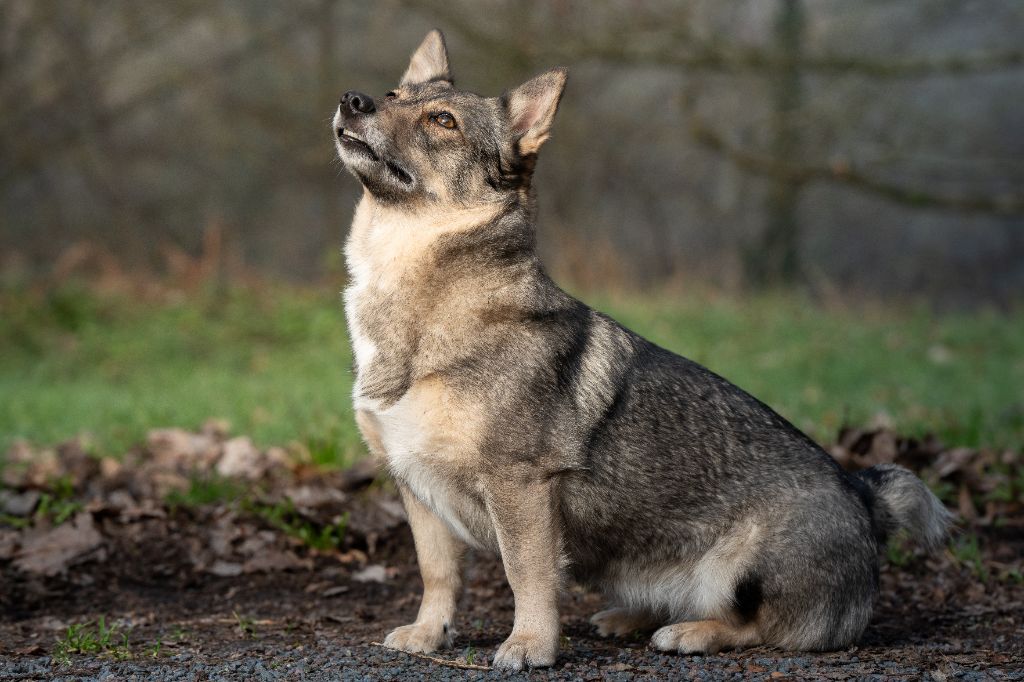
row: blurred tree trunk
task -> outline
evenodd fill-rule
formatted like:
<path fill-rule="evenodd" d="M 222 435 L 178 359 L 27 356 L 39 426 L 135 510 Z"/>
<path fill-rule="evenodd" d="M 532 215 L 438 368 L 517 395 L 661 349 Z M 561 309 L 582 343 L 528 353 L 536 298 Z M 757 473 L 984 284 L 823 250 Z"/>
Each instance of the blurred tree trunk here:
<path fill-rule="evenodd" d="M 756 285 L 792 284 L 803 275 L 799 252 L 800 232 L 797 214 L 798 201 L 803 182 L 789 176 L 769 178 L 769 193 L 766 206 L 766 226 L 757 242 L 747 249 L 745 268 L 749 283 Z M 805 18 L 803 0 L 780 0 L 775 27 L 775 37 L 782 65 L 773 76 L 773 108 L 771 155 L 778 163 L 791 163 L 799 154 L 799 112 L 802 106 L 801 63 Z"/>

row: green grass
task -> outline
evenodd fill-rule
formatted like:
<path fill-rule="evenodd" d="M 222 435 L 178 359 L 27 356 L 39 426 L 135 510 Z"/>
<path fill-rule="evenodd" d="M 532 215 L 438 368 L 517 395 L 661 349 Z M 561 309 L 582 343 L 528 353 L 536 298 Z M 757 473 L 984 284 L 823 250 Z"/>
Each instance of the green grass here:
<path fill-rule="evenodd" d="M 984 563 L 979 539 L 976 533 L 968 532 L 951 540 L 949 545 L 952 556 L 961 564 L 967 566 L 978 580 L 984 583 L 988 581 L 989 577 L 988 569 Z"/>
<path fill-rule="evenodd" d="M 251 501 L 243 505 L 246 510 L 258 516 L 271 526 L 300 541 L 304 546 L 321 551 L 333 551 L 342 547 L 347 530 L 349 515 L 347 511 L 334 522 L 323 525 L 315 524 L 298 513 L 291 502 L 287 500 L 273 504 L 267 504 Z"/>
<path fill-rule="evenodd" d="M 0 291 L 0 446 L 5 450 L 16 437 L 47 445 L 86 431 L 98 453 L 117 454 L 143 439 L 147 430 L 161 426 L 198 427 L 207 417 L 221 417 L 262 445 L 302 442 L 320 464 L 341 464 L 364 454 L 350 411 L 351 355 L 346 340 L 342 306 L 337 291 L 268 287 L 186 297 L 158 304 L 97 296 L 82 288 L 68 286 L 48 292 Z M 841 423 L 864 424 L 884 413 L 900 431 L 916 434 L 935 432 L 949 444 L 1024 447 L 1024 314 L 977 313 L 936 316 L 923 309 L 823 309 L 798 296 L 768 295 L 749 297 L 676 296 L 583 297 L 657 343 L 697 360 L 753 393 L 820 441 L 830 441 Z"/>
<path fill-rule="evenodd" d="M 191 508 L 218 503 L 243 500 L 249 491 L 238 481 L 213 475 L 207 476 L 193 476 L 189 482 L 189 487 L 183 490 L 172 490 L 165 496 L 165 503 L 173 510 L 180 508 Z"/>
<path fill-rule="evenodd" d="M 117 625 L 108 626 L 104 617 L 100 616 L 95 624 L 91 622 L 70 625 L 61 638 L 57 640 L 52 653 L 54 660 L 63 664 L 69 663 L 72 654 L 84 655 L 105 656 L 119 660 L 130 659 L 132 655 L 127 632 L 122 632 Z"/>
<path fill-rule="evenodd" d="M 121 300 L 100 300 L 81 291 L 59 292 L 22 301 L 8 292 L 0 318 L 0 444 L 5 449 L 18 436 L 39 444 L 52 444 L 80 432 L 90 432 L 96 451 L 115 454 L 140 441 L 149 429 L 161 426 L 197 427 L 208 417 L 227 418 L 236 433 L 250 434 L 261 445 L 303 441 L 323 459 L 342 461 L 362 452 L 350 411 L 351 359 L 347 345 L 340 297 L 324 291 L 322 297 L 281 289 L 233 292 L 224 299 L 213 296 L 156 306 Z"/>

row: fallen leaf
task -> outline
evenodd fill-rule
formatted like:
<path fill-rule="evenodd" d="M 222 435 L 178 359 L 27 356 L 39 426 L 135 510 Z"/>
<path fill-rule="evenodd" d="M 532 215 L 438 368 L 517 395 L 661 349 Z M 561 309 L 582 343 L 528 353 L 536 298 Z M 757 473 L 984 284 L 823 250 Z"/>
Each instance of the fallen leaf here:
<path fill-rule="evenodd" d="M 347 592 L 350 590 L 349 586 L 341 585 L 331 587 L 325 590 L 321 593 L 322 596 L 328 598 L 336 596 Z"/>
<path fill-rule="evenodd" d="M 968 448 L 961 447 L 948 450 L 940 454 L 933 467 L 937 476 L 941 478 L 944 478 L 964 468 L 974 457 L 976 452 Z"/>
<path fill-rule="evenodd" d="M 369 560 L 367 554 L 357 548 L 353 548 L 335 556 L 339 562 L 344 564 L 357 563 L 361 565 L 366 563 Z"/>
<path fill-rule="evenodd" d="M 311 569 L 313 565 L 312 559 L 301 559 L 292 552 L 272 549 L 268 549 L 246 561 L 243 567 L 244 572 L 248 573 L 259 572 L 270 572 L 303 569 Z"/>
<path fill-rule="evenodd" d="M 20 540 L 20 533 L 16 531 L 8 529 L 0 529 L 0 560 L 7 560 L 15 556 Z"/>
<path fill-rule="evenodd" d="M 147 446 L 153 456 L 153 461 L 158 467 L 177 469 L 184 471 L 195 469 L 207 469 L 218 455 L 219 450 L 217 442 L 209 435 L 192 433 L 180 428 L 152 429 L 147 435 Z"/>
<path fill-rule="evenodd" d="M 303 485 L 286 489 L 283 494 L 296 506 L 312 509 L 333 504 L 342 504 L 346 498 L 345 494 L 338 490 L 331 488 L 307 485 Z"/>
<path fill-rule="evenodd" d="M 229 513 L 220 516 L 210 529 L 208 533 L 208 542 L 209 546 L 218 557 L 227 557 L 233 554 L 233 543 L 240 535 L 240 531 L 238 526 L 235 522 L 234 514 Z"/>
<path fill-rule="evenodd" d="M 388 577 L 388 573 L 386 567 L 380 564 L 372 564 L 353 574 L 352 579 L 358 582 L 373 582 L 382 583 L 386 581 Z"/>
<path fill-rule="evenodd" d="M 48 576 L 56 575 L 88 553 L 102 545 L 103 539 L 95 527 L 92 515 L 86 512 L 80 512 L 71 522 L 63 524 L 43 534 L 26 538 L 16 556 L 14 563 L 15 568 L 24 572 L 38 573 Z"/>
<path fill-rule="evenodd" d="M 0 492 L 0 509 L 4 513 L 16 516 L 29 516 L 34 510 L 40 498 L 41 494 L 38 490 L 28 490 L 21 493 L 17 493 L 12 490 L 2 489 Z"/>
<path fill-rule="evenodd" d="M 230 431 L 231 425 L 229 421 L 225 419 L 215 418 L 210 418 L 205 421 L 201 428 L 201 433 L 205 436 L 220 441 L 226 439 Z"/>
<path fill-rule="evenodd" d="M 210 573 L 222 577 L 232 577 L 240 575 L 243 571 L 243 564 L 221 560 L 217 560 L 206 570 Z"/>
<path fill-rule="evenodd" d="M 115 478 L 121 474 L 124 469 L 123 464 L 115 458 L 107 456 L 102 458 L 100 461 L 100 472 L 103 477 L 109 479 Z"/>
<path fill-rule="evenodd" d="M 55 450 L 51 449 L 36 451 L 31 448 L 27 442 L 21 441 L 15 441 L 6 453 L 2 470 L 2 482 L 9 487 L 16 488 L 27 486 L 41 488 L 64 472 Z"/>
<path fill-rule="evenodd" d="M 266 471 L 266 463 L 248 436 L 240 436 L 227 441 L 223 446 L 223 452 L 216 466 L 216 470 L 219 475 L 227 477 L 237 477 L 258 480 Z"/>

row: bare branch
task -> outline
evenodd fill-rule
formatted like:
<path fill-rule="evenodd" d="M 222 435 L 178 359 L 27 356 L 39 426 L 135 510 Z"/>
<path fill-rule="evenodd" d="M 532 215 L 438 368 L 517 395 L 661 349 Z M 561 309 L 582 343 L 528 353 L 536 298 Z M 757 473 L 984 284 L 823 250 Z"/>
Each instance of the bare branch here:
<path fill-rule="evenodd" d="M 898 203 L 918 207 L 935 207 L 967 213 L 986 213 L 998 215 L 1024 215 L 1024 196 L 1011 194 L 996 196 L 963 194 L 953 195 L 936 194 L 922 189 L 905 187 L 878 179 L 846 164 L 836 164 L 829 166 L 796 165 L 747 150 L 733 144 L 707 124 L 696 117 L 690 117 L 689 130 L 694 138 L 706 147 L 721 154 L 741 168 L 755 174 L 798 184 L 819 181 L 838 183 L 881 196 Z"/>
<path fill-rule="evenodd" d="M 519 41 L 481 29 L 483 23 L 465 12 L 465 8 L 428 0 L 400 0 L 407 8 L 427 14 L 481 49 L 500 52 L 519 63 L 528 63 L 540 59 L 551 62 L 596 60 L 624 64 L 660 65 L 695 72 L 754 72 L 765 73 L 794 68 L 808 72 L 833 75 L 857 75 L 881 78 L 910 78 L 965 75 L 1013 69 L 1024 66 L 1024 50 L 986 51 L 938 57 L 912 57 L 870 58 L 852 55 L 830 54 L 788 56 L 759 48 L 713 44 L 697 39 L 681 25 L 666 25 L 662 29 L 670 41 L 623 40 L 615 33 L 604 35 L 560 35 L 532 41 Z"/>

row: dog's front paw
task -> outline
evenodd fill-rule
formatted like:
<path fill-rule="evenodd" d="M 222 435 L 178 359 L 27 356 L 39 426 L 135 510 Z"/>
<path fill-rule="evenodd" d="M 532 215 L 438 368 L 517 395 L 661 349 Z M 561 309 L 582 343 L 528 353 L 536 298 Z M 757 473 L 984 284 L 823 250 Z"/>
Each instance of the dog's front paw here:
<path fill-rule="evenodd" d="M 518 671 L 526 667 L 544 667 L 553 665 L 557 657 L 558 643 L 557 636 L 553 638 L 520 633 L 514 633 L 498 648 L 493 661 L 493 668 Z"/>
<path fill-rule="evenodd" d="M 598 634 L 603 637 L 613 636 L 618 637 L 630 635 L 636 632 L 648 631 L 656 626 L 657 622 L 651 614 L 639 610 L 623 608 L 611 608 L 597 613 L 590 618 L 590 623 L 597 627 Z"/>
<path fill-rule="evenodd" d="M 384 646 L 390 648 L 412 653 L 431 653 L 439 648 L 451 646 L 451 638 L 450 628 L 445 628 L 442 624 L 415 623 L 399 627 L 388 634 L 384 641 Z"/>

